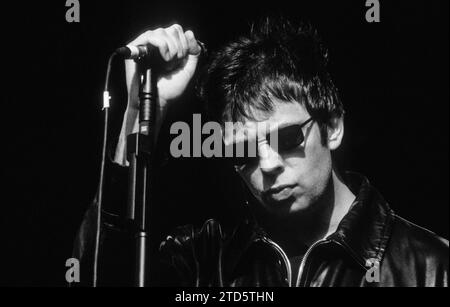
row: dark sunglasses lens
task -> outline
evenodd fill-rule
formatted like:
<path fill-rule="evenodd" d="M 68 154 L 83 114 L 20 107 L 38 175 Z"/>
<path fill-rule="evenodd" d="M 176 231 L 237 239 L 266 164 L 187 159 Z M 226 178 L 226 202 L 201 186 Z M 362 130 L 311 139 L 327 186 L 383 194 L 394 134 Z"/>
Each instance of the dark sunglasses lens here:
<path fill-rule="evenodd" d="M 294 149 L 303 143 L 305 137 L 302 128 L 305 125 L 290 125 L 292 126 L 285 127 L 267 135 L 267 139 L 271 147 L 276 150 L 283 151 L 288 151 Z M 231 145 L 233 156 L 226 155 L 234 166 L 241 167 L 246 165 L 250 165 L 258 161 L 256 150 L 256 143 L 243 142 L 245 143 L 235 144 Z M 253 150 L 249 149 L 252 145 Z"/>
<path fill-rule="evenodd" d="M 275 148 L 278 145 L 278 149 L 282 151 L 291 150 L 299 146 L 304 140 L 304 136 L 301 125 L 291 125 L 293 126 L 286 127 L 278 131 L 278 144 L 275 141 L 273 135 L 270 141 L 270 145 Z"/>

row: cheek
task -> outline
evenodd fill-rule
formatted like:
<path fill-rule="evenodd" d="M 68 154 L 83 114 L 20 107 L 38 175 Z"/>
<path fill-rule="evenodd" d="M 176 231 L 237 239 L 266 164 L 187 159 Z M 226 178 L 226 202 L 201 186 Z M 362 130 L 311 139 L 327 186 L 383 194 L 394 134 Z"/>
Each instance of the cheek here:
<path fill-rule="evenodd" d="M 301 157 L 296 156 L 286 159 L 286 163 L 291 174 L 291 175 L 296 177 L 298 182 L 305 190 L 309 190 L 318 188 L 320 189 L 327 181 L 331 173 L 331 155 L 330 150 L 326 147 L 322 146 L 320 136 L 318 133 L 311 139 Z"/>
<path fill-rule="evenodd" d="M 328 148 L 324 147 L 319 143 L 314 146 L 311 146 L 306 155 L 308 166 L 312 172 L 318 173 L 329 172 L 331 165 L 331 154 Z"/>
<path fill-rule="evenodd" d="M 257 169 L 246 171 L 241 172 L 241 176 L 242 178 L 250 189 L 254 196 L 260 199 L 260 194 L 263 190 L 263 177 L 261 172 L 258 167 Z"/>

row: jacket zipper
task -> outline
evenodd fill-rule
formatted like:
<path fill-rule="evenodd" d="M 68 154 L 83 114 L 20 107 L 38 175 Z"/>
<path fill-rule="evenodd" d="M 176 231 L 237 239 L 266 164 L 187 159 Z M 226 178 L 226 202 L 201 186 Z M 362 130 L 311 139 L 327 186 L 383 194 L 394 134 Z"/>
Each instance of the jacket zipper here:
<path fill-rule="evenodd" d="M 328 242 L 327 240 L 319 240 L 310 246 L 306 252 L 301 262 L 298 273 L 295 287 L 299 287 L 300 285 L 301 278 L 304 272 L 305 267 L 308 257 L 311 253 L 312 250 L 318 246 Z"/>
<path fill-rule="evenodd" d="M 288 283 L 289 287 L 293 287 L 292 282 L 292 273 L 291 264 L 288 257 L 287 256 L 283 249 L 276 243 L 268 238 L 263 238 L 264 241 L 274 247 L 279 253 L 281 255 L 287 269 L 287 273 Z M 310 255 L 312 250 L 318 246 L 329 242 L 329 240 L 324 239 L 316 242 L 309 247 L 304 256 L 301 262 L 299 270 L 296 281 L 295 287 L 299 287 L 299 286 L 305 267 L 308 256 Z"/>
<path fill-rule="evenodd" d="M 278 251 L 282 258 L 284 262 L 285 266 L 286 269 L 287 267 L 287 276 L 289 288 L 290 286 L 291 288 L 292 278 L 291 264 L 286 254 L 280 246 L 276 243 L 268 238 L 263 238 L 264 241 L 275 248 Z"/>

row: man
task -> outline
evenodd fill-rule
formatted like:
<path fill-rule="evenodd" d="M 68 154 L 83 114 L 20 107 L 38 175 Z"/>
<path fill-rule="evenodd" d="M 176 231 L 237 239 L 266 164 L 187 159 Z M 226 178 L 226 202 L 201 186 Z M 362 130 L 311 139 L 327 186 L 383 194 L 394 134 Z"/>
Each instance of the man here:
<path fill-rule="evenodd" d="M 180 227 L 162 243 L 160 249 L 172 270 L 174 284 L 189 286 L 448 286 L 448 241 L 397 216 L 365 177 L 351 173 L 339 174 L 333 162 L 333 151 L 340 147 L 344 134 L 344 109 L 327 68 L 328 55 L 315 30 L 308 26 L 295 27 L 284 21 L 273 23 L 269 20 L 252 28 L 249 34 L 229 43 L 213 55 L 201 84 L 200 94 L 210 118 L 222 125 L 224 145 L 257 144 L 256 157 L 236 158 L 231 162 L 251 193 L 249 200 L 249 214 L 232 233 L 224 234 L 216 221 L 210 220 L 199 230 L 189 226 Z M 192 32 L 183 30 L 179 24 L 144 33 L 130 44 L 134 45 L 151 44 L 157 47 L 165 62 L 178 64 L 160 77 L 158 84 L 159 95 L 157 121 L 157 130 L 161 126 L 170 103 L 180 97 L 195 74 L 200 48 Z M 137 129 L 137 113 L 138 107 L 136 63 L 127 60 L 126 65 L 129 102 L 116 156 L 116 162 L 126 164 L 124 153 L 126 136 Z M 278 137 L 278 146 L 273 146 L 270 137 L 274 132 Z M 226 122 L 241 123 L 238 129 L 230 129 Z"/>

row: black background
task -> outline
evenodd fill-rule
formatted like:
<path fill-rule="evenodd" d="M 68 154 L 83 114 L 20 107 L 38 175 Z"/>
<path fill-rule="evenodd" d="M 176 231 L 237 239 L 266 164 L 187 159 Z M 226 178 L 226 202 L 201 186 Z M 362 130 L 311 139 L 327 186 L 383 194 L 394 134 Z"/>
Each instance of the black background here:
<path fill-rule="evenodd" d="M 345 141 L 339 153 L 343 167 L 365 174 L 400 215 L 441 235 L 448 238 L 448 28 L 448 1 L 381 1 L 381 24 L 368 24 L 365 20 L 365 1 L 273 1 L 269 4 L 261 1 L 81 1 L 81 22 L 68 24 L 65 20 L 65 1 L 22 3 L 11 6 L 2 5 L 2 75 L 2 189 L 0 285 L 65 285 L 65 260 L 71 256 L 72 241 L 83 214 L 94 196 L 98 180 L 102 124 L 101 99 L 107 57 L 117 47 L 125 44 L 147 27 L 164 26 L 176 22 L 191 30 L 212 50 L 247 27 L 248 22 L 261 15 L 277 13 L 311 22 L 316 26 L 329 47 L 331 55 L 330 70 L 340 90 L 347 111 Z M 199 223 L 209 217 L 233 216 L 239 209 L 235 178 L 210 161 L 190 159 L 181 161 L 171 160 L 159 173 L 153 221 L 156 241 L 173 226 L 190 222 Z M 125 105 L 123 64 L 116 62 L 113 70 L 111 139 L 115 142 Z M 108 188 L 108 206 L 118 213 L 124 206 L 124 170 L 110 165 L 109 181 L 114 181 L 117 188 Z M 172 118 L 188 119 L 197 107 L 192 98 L 186 98 L 185 106 L 172 114 Z"/>

